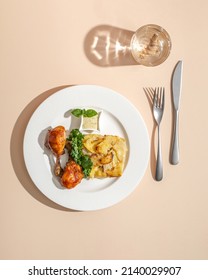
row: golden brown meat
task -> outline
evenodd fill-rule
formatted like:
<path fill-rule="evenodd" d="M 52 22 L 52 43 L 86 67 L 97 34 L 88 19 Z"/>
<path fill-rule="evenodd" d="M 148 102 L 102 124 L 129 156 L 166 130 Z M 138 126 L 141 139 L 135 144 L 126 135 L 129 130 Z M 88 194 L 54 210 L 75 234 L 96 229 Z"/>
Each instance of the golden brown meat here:
<path fill-rule="evenodd" d="M 79 184 L 84 176 L 81 167 L 74 161 L 72 160 L 68 162 L 65 167 L 64 170 L 63 174 L 61 178 L 61 184 L 65 187 L 69 189 L 73 188 L 78 184 Z"/>
<path fill-rule="evenodd" d="M 50 149 L 51 149 L 55 156 L 59 156 L 63 154 L 66 142 L 66 132 L 64 127 L 62 126 L 58 126 L 54 128 L 53 129 L 48 131 L 48 145 Z"/>
<path fill-rule="evenodd" d="M 62 126 L 58 126 L 48 131 L 46 142 L 45 144 L 47 148 L 48 148 L 52 151 L 56 158 L 56 164 L 55 162 L 54 172 L 56 176 L 61 176 L 61 175 L 63 171 L 61 167 L 60 161 L 60 157 L 63 153 L 64 155 L 64 150 L 66 142 L 66 132 L 64 127 Z"/>

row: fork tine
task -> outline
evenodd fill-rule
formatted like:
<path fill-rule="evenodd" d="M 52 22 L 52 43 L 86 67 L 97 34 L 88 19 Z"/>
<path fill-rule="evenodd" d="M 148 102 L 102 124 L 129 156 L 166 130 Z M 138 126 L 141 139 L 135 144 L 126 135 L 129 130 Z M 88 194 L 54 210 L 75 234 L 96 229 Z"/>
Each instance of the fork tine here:
<path fill-rule="evenodd" d="M 157 107 L 160 108 L 161 100 L 161 88 L 158 87 L 158 102 Z"/>
<path fill-rule="evenodd" d="M 158 98 L 158 94 L 157 87 L 154 91 L 154 95 L 153 102 L 154 107 L 157 107 Z"/>
<path fill-rule="evenodd" d="M 156 90 L 157 100 L 156 107 L 161 108 L 163 108 L 164 104 L 164 97 L 165 99 L 164 95 L 164 91 L 165 91 L 164 87 L 158 87 Z"/>
<path fill-rule="evenodd" d="M 165 101 L 165 88 L 163 88 L 163 107 L 164 109 Z"/>
<path fill-rule="evenodd" d="M 160 108 L 161 107 L 162 99 L 162 88 L 160 88 L 162 87 L 158 88 L 158 96 L 159 94 L 158 103 L 158 107 Z"/>
<path fill-rule="evenodd" d="M 157 103 L 157 107 L 160 108 L 161 96 L 161 89 L 159 86 L 157 89 L 157 98 L 158 102 Z"/>
<path fill-rule="evenodd" d="M 165 87 L 161 88 L 162 97 L 161 98 L 161 107 L 164 108 L 165 96 L 165 88 L 163 88 Z"/>

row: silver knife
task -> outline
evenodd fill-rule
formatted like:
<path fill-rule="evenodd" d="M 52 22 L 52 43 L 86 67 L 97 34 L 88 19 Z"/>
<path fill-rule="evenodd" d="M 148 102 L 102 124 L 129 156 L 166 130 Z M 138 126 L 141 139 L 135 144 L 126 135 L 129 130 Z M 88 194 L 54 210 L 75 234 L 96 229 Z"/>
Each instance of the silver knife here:
<path fill-rule="evenodd" d="M 179 60 L 173 72 L 172 81 L 172 88 L 171 86 L 172 94 L 172 98 L 174 110 L 173 132 L 172 137 L 172 144 L 170 156 L 170 163 L 175 165 L 179 163 L 179 126 L 178 128 L 179 122 L 179 112 L 180 100 L 182 84 L 182 80 L 183 62 Z"/>

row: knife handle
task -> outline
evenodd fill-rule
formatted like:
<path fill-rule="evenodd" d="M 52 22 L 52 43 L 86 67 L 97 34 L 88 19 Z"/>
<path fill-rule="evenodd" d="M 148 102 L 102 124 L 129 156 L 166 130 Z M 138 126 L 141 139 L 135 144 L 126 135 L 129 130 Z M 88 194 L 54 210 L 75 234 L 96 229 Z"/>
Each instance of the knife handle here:
<path fill-rule="evenodd" d="M 176 112 L 175 110 L 174 119 L 173 131 L 172 146 L 170 159 L 170 163 L 174 165 L 175 165 L 179 163 L 179 116 L 178 109 Z"/>

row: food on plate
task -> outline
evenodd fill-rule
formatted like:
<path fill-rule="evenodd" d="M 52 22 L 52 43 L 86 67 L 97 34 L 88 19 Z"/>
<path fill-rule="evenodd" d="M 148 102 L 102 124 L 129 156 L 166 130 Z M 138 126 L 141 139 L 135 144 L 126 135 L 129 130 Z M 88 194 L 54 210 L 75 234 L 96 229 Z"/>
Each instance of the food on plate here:
<path fill-rule="evenodd" d="M 65 165 L 64 171 L 61 177 L 61 184 L 65 187 L 69 189 L 73 188 L 78 184 L 79 184 L 84 176 L 81 166 L 76 163 L 75 161 L 71 160 Z"/>
<path fill-rule="evenodd" d="M 67 138 L 64 126 L 58 126 L 48 131 L 46 145 L 52 152 L 56 158 L 54 172 L 57 177 L 59 177 L 61 185 L 69 189 L 73 188 L 81 182 L 83 178 L 96 178 L 117 177 L 122 176 L 125 164 L 127 149 L 126 139 L 113 135 L 87 134 L 83 134 L 77 129 L 72 129 L 72 130 Z M 67 150 L 68 156 L 68 160 L 64 167 L 61 167 L 60 158 Z"/>
<path fill-rule="evenodd" d="M 48 131 L 48 145 L 50 149 L 51 149 L 54 154 L 54 155 L 58 156 L 63 155 L 66 142 L 66 132 L 64 127 L 62 126 L 58 126 Z"/>
<path fill-rule="evenodd" d="M 89 134 L 84 136 L 83 143 L 84 149 L 86 154 L 89 155 L 93 163 L 91 171 L 89 175 L 90 178 L 118 177 L 122 175 L 125 163 L 127 148 L 126 140 L 118 136 L 110 135 Z"/>
<path fill-rule="evenodd" d="M 67 147 L 69 154 L 75 162 L 81 166 L 83 171 L 84 177 L 89 177 L 92 167 L 92 162 L 89 156 L 84 154 L 83 151 L 83 141 L 84 135 L 77 129 L 73 129 L 69 135 L 69 136 L 67 139 L 68 143 Z"/>
<path fill-rule="evenodd" d="M 49 148 L 55 156 L 56 157 L 56 161 L 54 169 L 55 175 L 58 176 L 62 173 L 62 170 L 60 162 L 60 156 L 64 154 L 64 151 L 66 143 L 66 132 L 64 127 L 62 126 L 58 126 L 48 131 L 45 144 L 47 148 Z"/>

